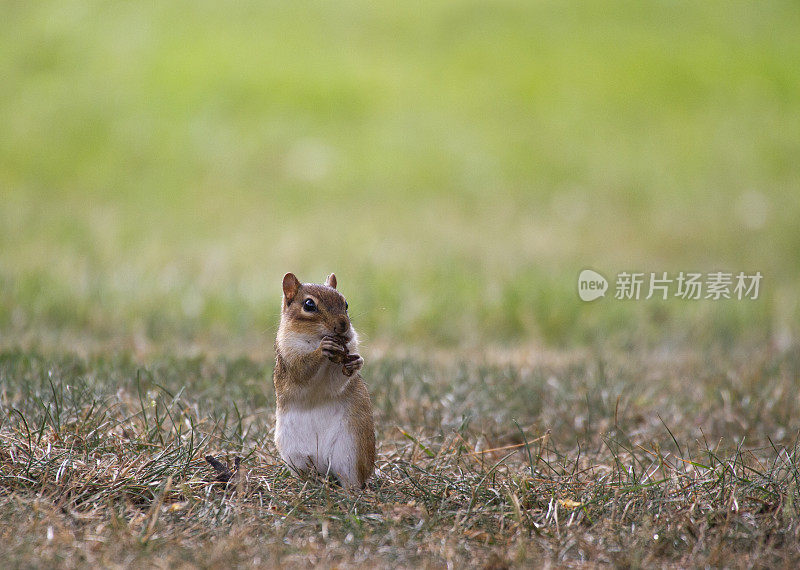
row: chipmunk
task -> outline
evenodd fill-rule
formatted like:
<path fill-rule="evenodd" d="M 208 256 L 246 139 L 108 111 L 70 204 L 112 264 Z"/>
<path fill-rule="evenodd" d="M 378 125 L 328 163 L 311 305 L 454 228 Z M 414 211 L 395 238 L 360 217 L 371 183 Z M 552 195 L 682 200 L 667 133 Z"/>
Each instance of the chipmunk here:
<path fill-rule="evenodd" d="M 287 273 L 282 280 L 283 293 L 281 317 L 275 345 L 276 353 L 274 380 L 277 404 L 275 441 L 282 458 L 294 472 L 300 474 L 312 469 L 326 476 L 333 476 L 346 487 L 362 489 L 375 468 L 375 439 L 372 409 L 367 388 L 359 372 L 365 360 L 357 353 L 358 340 L 347 313 L 348 305 L 345 299 L 336 289 L 336 276 L 332 273 L 323 284 L 301 284 L 293 273 Z"/>

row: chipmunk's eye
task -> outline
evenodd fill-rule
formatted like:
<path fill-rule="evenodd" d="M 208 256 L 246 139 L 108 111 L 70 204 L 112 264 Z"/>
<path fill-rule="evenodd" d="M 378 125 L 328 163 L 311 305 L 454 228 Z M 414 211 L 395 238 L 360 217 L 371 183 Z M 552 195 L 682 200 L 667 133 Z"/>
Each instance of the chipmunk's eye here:
<path fill-rule="evenodd" d="M 349 303 L 345 302 L 345 309 L 347 312 L 348 308 L 348 304 Z"/>
<path fill-rule="evenodd" d="M 312 299 L 308 298 L 303 303 L 303 309 L 309 312 L 313 312 L 317 311 L 317 307 L 315 303 Z"/>

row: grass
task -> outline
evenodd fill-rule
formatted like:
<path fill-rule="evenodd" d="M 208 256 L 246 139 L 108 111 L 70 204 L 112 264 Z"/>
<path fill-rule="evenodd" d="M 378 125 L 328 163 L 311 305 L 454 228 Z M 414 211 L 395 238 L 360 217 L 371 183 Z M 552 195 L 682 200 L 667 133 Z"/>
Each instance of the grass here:
<path fill-rule="evenodd" d="M 0 51 L 0 557 L 10 566 L 245 566 L 249 565 L 398 566 L 794 566 L 798 563 L 797 486 L 800 200 L 800 12 L 795 2 L 644 3 L 444 2 L 234 3 L 105 4 L 67 1 L 4 4 Z M 312 282 L 335 270 L 361 336 L 378 429 L 379 469 L 367 492 L 352 496 L 323 482 L 297 480 L 278 462 L 272 442 L 274 400 L 269 379 L 282 275 L 289 270 Z M 575 277 L 587 266 L 612 279 L 620 272 L 761 272 L 764 277 L 758 301 L 579 301 Z M 230 484 L 221 483 L 206 454 L 241 468 Z"/>
<path fill-rule="evenodd" d="M 257 338 L 264 329 L 274 333 L 280 278 L 289 269 L 310 282 L 336 270 L 345 291 L 359 301 L 361 329 L 371 338 L 422 344 L 507 343 L 530 339 L 567 347 L 609 339 L 646 339 L 650 346 L 707 332 L 711 341 L 748 334 L 763 341 L 796 330 L 800 199 L 796 156 L 800 153 L 798 10 L 793 2 L 774 2 L 756 13 L 746 1 L 658 6 L 620 0 L 599 8 L 505 1 L 488 8 L 472 2 L 428 4 L 350 3 L 308 8 L 245 3 L 232 7 L 180 2 L 162 6 L 15 3 L 4 13 L 9 33 L 0 37 L 0 70 L 9 87 L 0 92 L 0 183 L 4 189 L 0 213 L 0 329 L 8 336 L 114 337 L 130 349 L 136 336 L 158 342 Z M 576 303 L 575 275 L 590 266 L 611 277 L 620 271 L 761 271 L 765 276 L 760 303 L 692 304 Z"/>
<path fill-rule="evenodd" d="M 54 564 L 64 567 L 167 564 L 212 567 L 289 564 L 426 566 L 457 565 L 562 565 L 776 567 L 798 563 L 797 519 L 799 462 L 796 381 L 800 368 L 800 353 L 795 349 L 780 354 L 772 351 L 713 355 L 688 352 L 666 362 L 659 354 L 612 360 L 588 353 L 510 354 L 456 358 L 446 354 L 409 357 L 385 355 L 372 359 L 367 369 L 377 415 L 379 455 L 376 474 L 365 491 L 354 495 L 323 481 L 296 479 L 279 461 L 272 441 L 274 399 L 265 377 L 269 365 L 248 359 L 164 358 L 142 364 L 127 356 L 82 358 L 11 351 L 1 355 L 0 487 L 4 558 L 11 567 Z M 239 473 L 227 484 L 218 482 L 206 454 L 229 464 L 241 457 Z"/>

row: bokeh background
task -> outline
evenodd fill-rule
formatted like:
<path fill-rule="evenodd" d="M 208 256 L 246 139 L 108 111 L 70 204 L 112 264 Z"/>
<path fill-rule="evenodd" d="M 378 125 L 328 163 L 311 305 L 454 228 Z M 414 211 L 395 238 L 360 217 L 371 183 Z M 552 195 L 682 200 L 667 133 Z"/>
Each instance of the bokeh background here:
<path fill-rule="evenodd" d="M 303 280 L 320 281 L 333 270 L 350 301 L 352 317 L 368 342 L 415 346 L 652 344 L 666 347 L 751 342 L 791 343 L 797 334 L 800 243 L 800 4 L 786 2 L 382 2 L 61 2 L 3 2 L 0 42 L 0 329 L 3 345 L 116 343 L 123 347 L 231 346 L 270 347 L 278 319 L 281 276 L 291 269 Z M 579 301 L 576 290 L 577 273 L 587 266 L 613 278 L 619 271 L 760 271 L 764 276 L 758 301 Z"/>

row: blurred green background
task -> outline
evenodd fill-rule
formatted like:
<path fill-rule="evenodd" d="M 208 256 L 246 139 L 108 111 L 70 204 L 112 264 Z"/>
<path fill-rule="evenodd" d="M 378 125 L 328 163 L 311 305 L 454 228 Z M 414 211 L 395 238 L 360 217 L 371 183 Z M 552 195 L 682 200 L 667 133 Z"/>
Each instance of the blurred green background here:
<path fill-rule="evenodd" d="M 798 2 L 339 2 L 4 2 L 0 39 L 0 330 L 4 343 L 139 339 L 157 346 L 208 341 L 270 346 L 279 314 L 280 278 L 291 269 L 303 280 L 320 281 L 333 270 L 350 301 L 352 317 L 368 342 L 446 345 L 542 343 L 563 346 L 615 341 L 667 345 L 739 342 L 792 342 L 798 332 L 800 259 L 800 11 Z M 576 274 L 588 266 L 612 279 L 619 271 L 760 271 L 765 275 L 758 301 L 617 301 L 609 297 L 587 305 L 576 297 Z"/>

